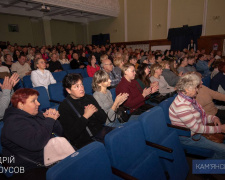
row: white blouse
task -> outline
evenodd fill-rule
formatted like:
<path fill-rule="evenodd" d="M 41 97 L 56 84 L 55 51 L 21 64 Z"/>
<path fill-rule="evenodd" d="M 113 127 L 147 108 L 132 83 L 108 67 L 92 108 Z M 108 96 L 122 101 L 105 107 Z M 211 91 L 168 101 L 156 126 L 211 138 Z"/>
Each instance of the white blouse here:
<path fill-rule="evenodd" d="M 43 86 L 47 89 L 48 89 L 48 85 L 51 84 L 57 83 L 56 82 L 56 81 L 52 75 L 52 73 L 50 71 L 46 70 L 45 69 L 43 73 L 42 71 L 38 69 L 36 70 L 31 72 L 31 79 L 33 87 Z"/>

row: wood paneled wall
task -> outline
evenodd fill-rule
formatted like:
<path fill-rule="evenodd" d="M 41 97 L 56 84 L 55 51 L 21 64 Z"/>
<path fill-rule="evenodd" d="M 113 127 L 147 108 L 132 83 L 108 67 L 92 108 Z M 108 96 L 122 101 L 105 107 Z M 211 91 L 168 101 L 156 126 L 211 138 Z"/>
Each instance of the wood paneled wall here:
<path fill-rule="evenodd" d="M 218 50 L 223 51 L 223 43 L 225 38 L 225 34 L 223 35 L 219 35 L 205 36 L 201 36 L 198 40 L 198 49 L 205 49 L 207 54 L 209 54 L 213 48 L 213 44 L 217 43 L 218 45 Z M 119 46 L 122 45 L 124 45 L 126 48 L 126 45 L 132 45 L 145 44 L 149 44 L 149 49 L 151 49 L 151 46 L 155 46 L 160 45 L 158 46 L 165 45 L 171 45 L 171 42 L 167 39 L 162 39 L 158 40 L 154 40 L 138 41 L 127 42 L 123 42 L 113 43 Z"/>

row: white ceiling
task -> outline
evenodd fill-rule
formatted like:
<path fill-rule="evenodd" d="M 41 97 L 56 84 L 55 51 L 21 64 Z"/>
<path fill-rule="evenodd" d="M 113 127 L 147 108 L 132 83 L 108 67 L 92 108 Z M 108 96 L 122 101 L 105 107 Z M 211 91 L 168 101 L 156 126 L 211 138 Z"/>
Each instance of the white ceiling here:
<path fill-rule="evenodd" d="M 97 20 L 104 19 L 111 17 L 117 17 L 119 13 L 119 7 L 118 0 L 0 0 L 0 13 L 19 15 L 33 17 L 62 20 L 66 21 L 79 22 L 88 23 L 88 22 Z M 42 12 L 41 7 L 43 4 L 51 9 L 49 12 Z"/>

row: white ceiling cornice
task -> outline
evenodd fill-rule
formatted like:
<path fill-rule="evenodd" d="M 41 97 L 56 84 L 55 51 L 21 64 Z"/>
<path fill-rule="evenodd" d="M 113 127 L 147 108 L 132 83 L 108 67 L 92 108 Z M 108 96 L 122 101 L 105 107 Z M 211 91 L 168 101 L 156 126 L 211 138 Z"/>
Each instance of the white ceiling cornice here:
<path fill-rule="evenodd" d="M 32 0 L 30 1 L 36 2 L 62 7 L 79 10 L 82 11 L 90 12 L 104 15 L 114 17 L 118 17 L 120 9 L 118 0 Z"/>

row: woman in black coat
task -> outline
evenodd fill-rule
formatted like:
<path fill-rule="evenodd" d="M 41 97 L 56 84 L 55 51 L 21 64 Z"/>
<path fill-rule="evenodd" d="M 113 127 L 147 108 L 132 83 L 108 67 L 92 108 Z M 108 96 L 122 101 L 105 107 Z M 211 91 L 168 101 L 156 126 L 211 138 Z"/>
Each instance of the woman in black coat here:
<path fill-rule="evenodd" d="M 99 105 L 92 95 L 85 95 L 84 87 L 82 81 L 82 77 L 78 74 L 72 73 L 65 76 L 63 81 L 63 85 L 69 95 L 66 98 L 60 105 L 59 108 L 60 118 L 59 120 L 64 130 L 65 136 L 69 139 L 71 144 L 78 148 L 80 148 L 84 146 L 92 141 L 91 136 L 95 136 L 99 132 L 101 131 L 103 126 L 106 122 L 107 116 L 103 109 Z M 76 109 L 78 113 L 75 112 L 71 105 Z"/>
<path fill-rule="evenodd" d="M 15 157 L 15 161 L 11 163 L 7 162 L 10 167 L 22 167 L 25 169 L 25 173 L 19 174 L 15 174 L 15 178 L 22 179 L 36 179 L 34 178 L 41 179 L 45 177 L 46 168 L 42 168 L 38 167 L 35 163 L 30 162 L 29 160 L 44 164 L 43 150 L 45 146 L 48 142 L 51 137 L 53 132 L 59 135 L 62 135 L 62 128 L 60 124 L 57 120 L 59 113 L 54 109 L 49 109 L 44 113 L 37 111 L 40 104 L 37 99 L 39 94 L 37 90 L 25 88 L 16 91 L 13 95 L 11 99 L 12 107 L 8 108 L 5 113 L 3 120 L 4 121 L 4 125 L 2 129 L 1 139 L 1 143 L 3 147 L 3 157 L 9 157 L 13 155 Z"/>

